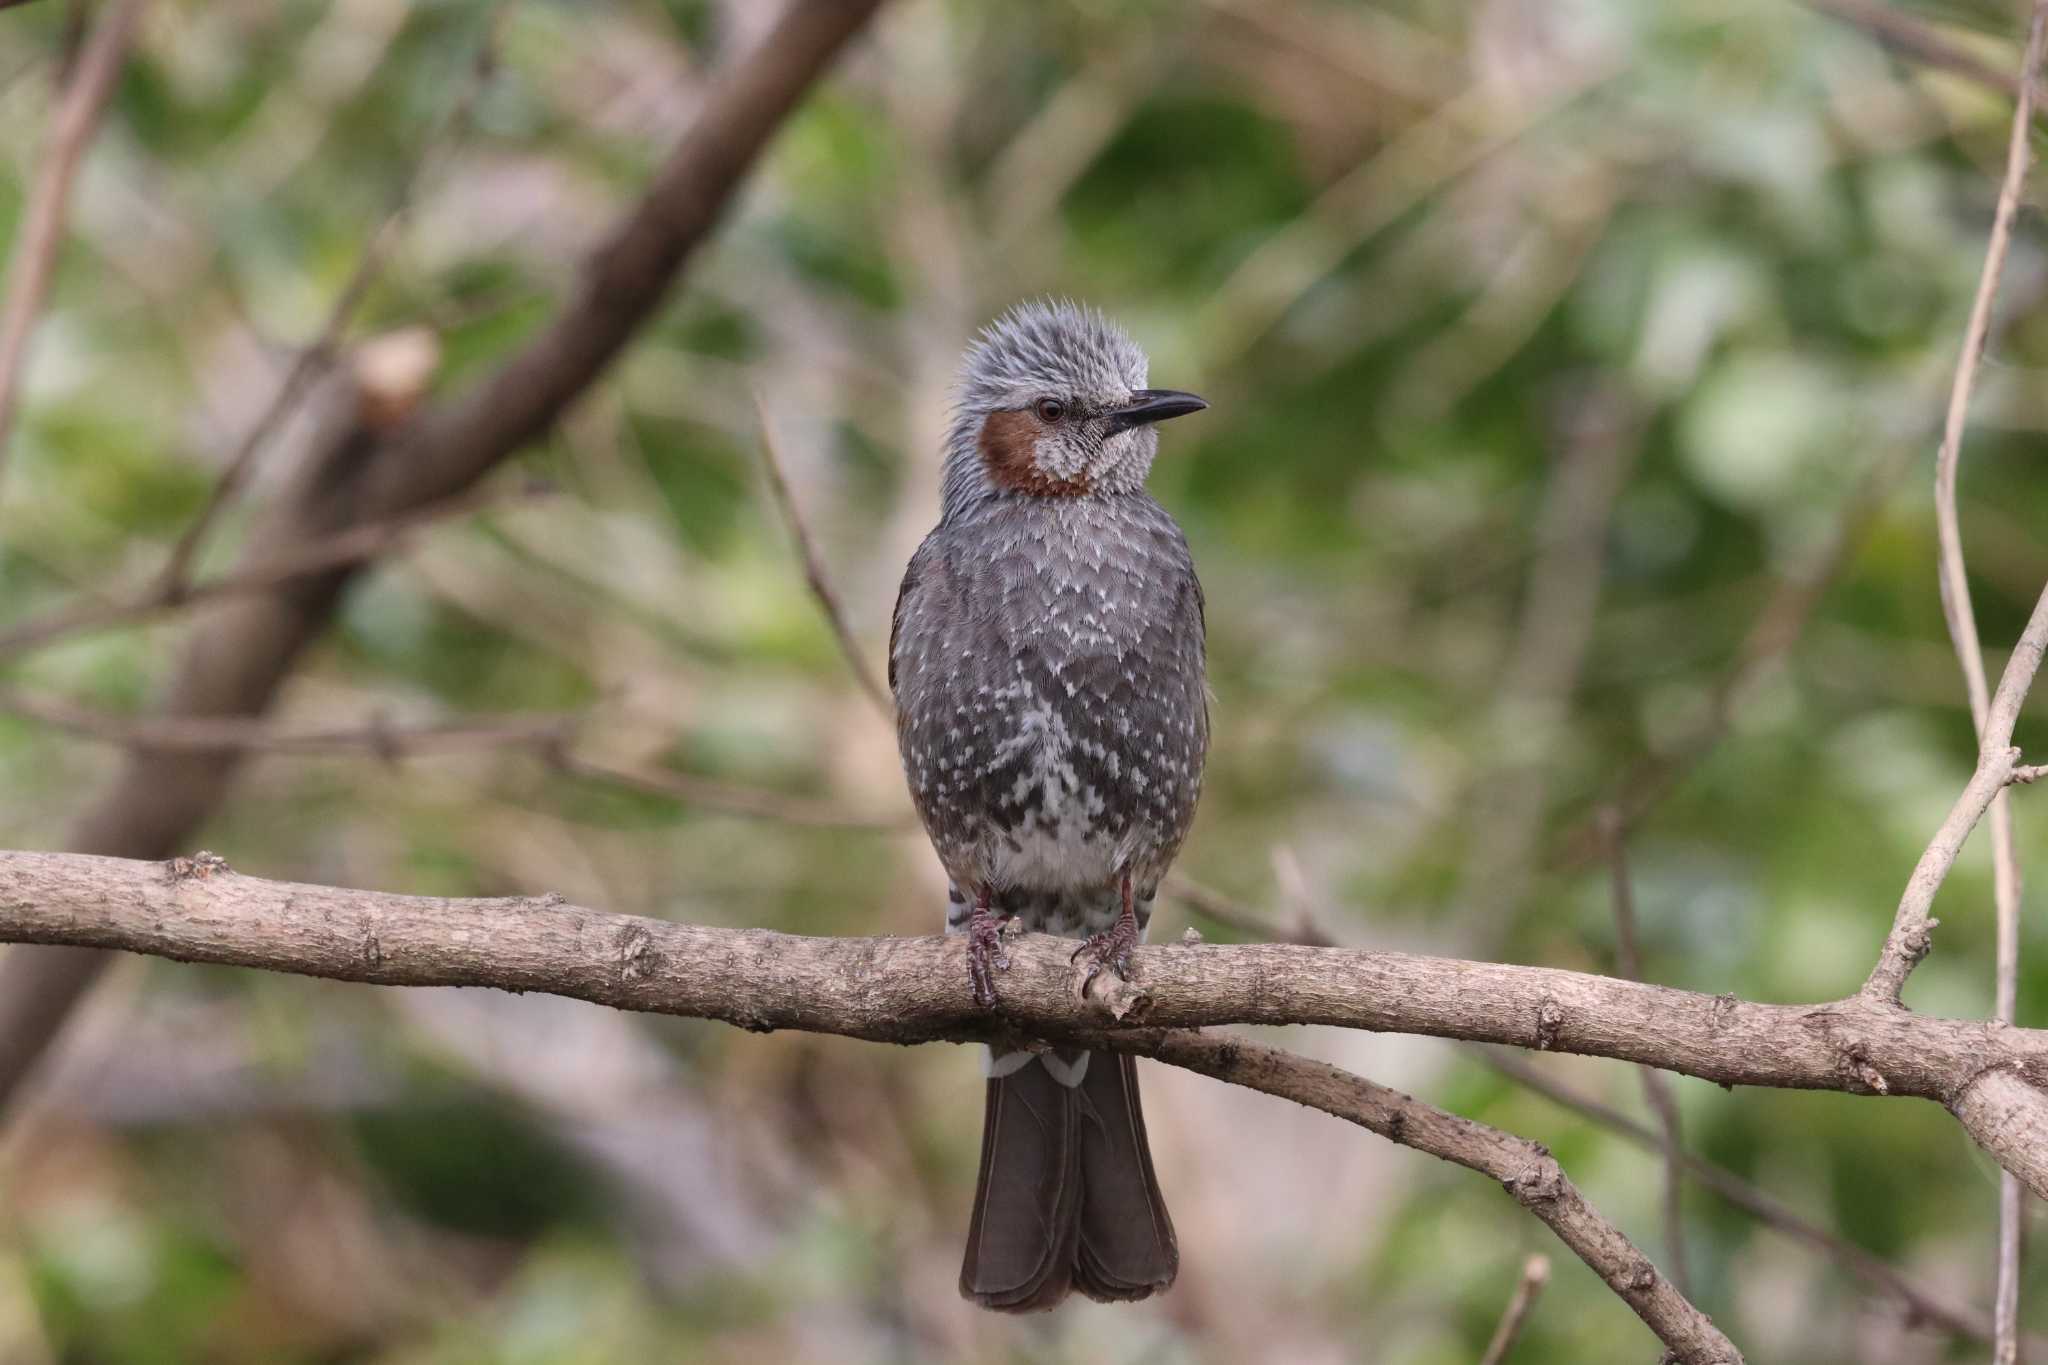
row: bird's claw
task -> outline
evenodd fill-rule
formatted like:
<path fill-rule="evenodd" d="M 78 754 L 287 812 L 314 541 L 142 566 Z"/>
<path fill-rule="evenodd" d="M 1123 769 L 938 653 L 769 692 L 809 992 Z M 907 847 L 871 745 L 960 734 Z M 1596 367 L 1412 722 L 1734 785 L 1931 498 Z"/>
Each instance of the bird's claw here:
<path fill-rule="evenodd" d="M 976 1005 L 984 1009 L 992 1008 L 999 1002 L 994 980 L 995 971 L 1008 971 L 1011 963 L 1003 944 L 1003 933 L 1012 916 L 999 921 L 991 915 L 984 917 L 978 916 L 970 923 L 968 949 L 970 980 Z"/>
<path fill-rule="evenodd" d="M 1070 957 L 1070 962 L 1077 963 L 1087 954 L 1093 958 L 1081 983 L 1081 990 L 1084 994 L 1088 987 L 1105 968 L 1111 969 L 1119 978 L 1128 980 L 1131 956 L 1137 937 L 1135 925 L 1120 919 L 1110 930 L 1092 935 L 1080 945 Z"/>

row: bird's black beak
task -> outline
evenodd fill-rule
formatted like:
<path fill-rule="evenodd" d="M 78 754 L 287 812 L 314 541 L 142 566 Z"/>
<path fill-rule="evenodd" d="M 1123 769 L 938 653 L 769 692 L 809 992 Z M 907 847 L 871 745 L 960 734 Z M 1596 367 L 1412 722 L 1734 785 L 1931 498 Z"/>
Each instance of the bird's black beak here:
<path fill-rule="evenodd" d="M 1205 400 L 1191 393 L 1164 389 L 1145 389 L 1132 392 L 1130 403 L 1109 413 L 1108 418 L 1111 431 L 1116 432 L 1200 411 L 1209 406 Z"/>

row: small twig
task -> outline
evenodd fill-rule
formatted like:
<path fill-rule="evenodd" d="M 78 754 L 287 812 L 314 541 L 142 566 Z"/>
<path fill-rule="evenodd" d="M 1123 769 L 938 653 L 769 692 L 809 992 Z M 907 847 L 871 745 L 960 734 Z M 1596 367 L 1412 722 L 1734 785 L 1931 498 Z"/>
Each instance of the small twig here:
<path fill-rule="evenodd" d="M 1915 866 L 1896 913 L 1894 925 L 1880 957 L 1861 993 L 1868 1000 L 1897 1005 L 1907 975 L 1928 950 L 1933 922 L 1928 915 L 1934 899 L 1969 834 L 2008 783 L 2019 753 L 2010 745 L 2019 712 L 2048 647 L 2048 589 L 2044 591 L 2010 657 L 1996 692 L 1991 696 L 1977 770 Z"/>
<path fill-rule="evenodd" d="M 381 718 L 362 724 L 298 730 L 284 728 L 261 718 L 185 716 L 154 714 L 124 715 L 14 688 L 0 688 L 0 710 L 85 737 L 140 750 L 193 753 L 224 751 L 317 754 L 365 753 L 388 760 L 437 751 L 535 746 L 565 743 L 578 718 L 569 714 L 482 716 L 400 725 Z"/>
<path fill-rule="evenodd" d="M 1645 1098 L 1658 1120 L 1664 1156 L 1662 1202 L 1671 1277 L 1682 1293 L 1691 1293 L 1682 1204 L 1682 1127 L 1677 1103 L 1669 1078 L 1656 1068 L 1639 1068 Z M 1618 813 L 1609 811 L 1604 822 L 1608 826 L 1612 905 L 1616 928 L 1616 952 L 1619 974 L 1631 980 L 1644 980 L 1632 883 L 1629 871 L 1625 839 L 1621 832 Z"/>
<path fill-rule="evenodd" d="M 1169 873 L 1166 883 L 1167 890 L 1205 918 L 1259 940 L 1325 947 L 1337 947 L 1337 940 L 1321 929 L 1304 906 L 1291 927 L 1282 927 L 1260 912 L 1210 887 L 1194 881 L 1181 872 Z"/>
<path fill-rule="evenodd" d="M 2021 94 L 2021 81 L 1954 44 L 1902 8 L 1872 0 L 1805 0 L 1809 7 L 1858 27 L 1886 49 L 1929 66 L 1960 75 L 1982 86 L 2013 96 Z"/>
<path fill-rule="evenodd" d="M 646 793 L 732 814 L 804 826 L 866 830 L 902 829 L 908 825 L 908 816 L 889 817 L 869 815 L 820 801 L 726 783 L 665 769 L 628 768 L 561 752 L 548 755 L 551 766 L 564 773 L 637 789 Z"/>
<path fill-rule="evenodd" d="M 888 691 L 872 671 L 845 616 L 843 608 L 801 510 L 794 497 L 786 475 L 770 415 L 762 397 L 757 391 L 753 396 L 760 431 L 763 462 L 773 494 L 803 561 L 806 583 L 825 616 L 841 652 L 858 685 L 886 718 L 894 719 L 895 705 Z"/>
<path fill-rule="evenodd" d="M 1516 1342 L 1526 1320 L 1550 1275 L 1550 1260 L 1542 1254 L 1532 1254 L 1526 1259 L 1518 1283 L 1478 1365 L 1503 1365 Z"/>
<path fill-rule="evenodd" d="M 0 631 L 0 659 L 74 633 L 125 623 L 203 601 L 262 592 L 336 568 L 354 565 L 386 554 L 411 535 L 431 525 L 463 516 L 505 501 L 505 494 L 486 491 L 453 498 L 383 521 L 363 524 L 315 541 L 294 552 L 239 568 L 223 577 L 179 588 L 160 577 L 151 586 L 103 601 L 79 602 Z M 517 496 L 543 496 L 553 491 L 537 484 L 522 490 Z"/>
<path fill-rule="evenodd" d="M 148 0 L 115 0 L 92 33 L 65 85 L 19 228 L 9 266 L 8 289 L 0 310 L 0 473 L 4 470 L 30 337 L 53 275 L 62 243 L 71 192 L 80 165 L 122 69 L 136 22 Z"/>
<path fill-rule="evenodd" d="M 2008 780 L 2010 785 L 2029 785 L 2048 776 L 2048 765 L 2018 765 L 2013 768 Z"/>
<path fill-rule="evenodd" d="M 389 763 L 433 753 L 484 749 L 530 752 L 559 773 L 626 787 L 720 812 L 802 826 L 857 829 L 901 828 L 904 819 L 871 816 L 812 799 L 722 782 L 670 770 L 623 766 L 575 754 L 571 741 L 582 717 L 563 713 L 472 717 L 401 726 L 380 718 L 365 724 L 298 730 L 284 728 L 261 718 L 149 715 L 123 716 L 61 699 L 0 687 L 0 710 L 86 737 L 142 751 L 182 753 L 265 753 L 366 755 Z"/>
<path fill-rule="evenodd" d="M 369 233 L 353 270 L 314 339 L 298 350 L 271 399 L 244 437 L 213 486 L 207 502 L 177 540 L 162 570 L 162 592 L 175 600 L 187 587 L 192 564 L 210 527 L 243 487 L 262 451 L 309 390 L 312 380 L 337 352 L 352 318 L 376 281 L 424 174 L 466 125 L 474 105 L 496 68 L 498 36 L 509 0 L 502 0 L 488 17 L 467 80 L 396 187 L 384 219 Z"/>

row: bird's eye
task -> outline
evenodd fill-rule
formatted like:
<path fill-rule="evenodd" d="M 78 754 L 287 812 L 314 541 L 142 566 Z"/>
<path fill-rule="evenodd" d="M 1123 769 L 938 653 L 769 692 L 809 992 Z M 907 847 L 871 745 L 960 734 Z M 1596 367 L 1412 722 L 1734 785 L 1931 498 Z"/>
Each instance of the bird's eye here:
<path fill-rule="evenodd" d="M 1038 400 L 1035 406 L 1036 413 L 1044 422 L 1054 422 L 1059 420 L 1065 415 L 1066 405 L 1057 399 L 1047 397 Z"/>

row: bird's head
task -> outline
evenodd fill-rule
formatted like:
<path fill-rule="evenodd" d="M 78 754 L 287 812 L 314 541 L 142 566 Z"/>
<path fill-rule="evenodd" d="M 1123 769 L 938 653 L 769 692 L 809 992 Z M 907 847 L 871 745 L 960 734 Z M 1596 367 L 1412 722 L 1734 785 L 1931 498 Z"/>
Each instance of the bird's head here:
<path fill-rule="evenodd" d="M 981 497 L 1003 493 L 1062 498 L 1129 492 L 1142 486 L 1157 450 L 1156 422 L 1206 408 L 1205 400 L 1184 392 L 1147 388 L 1147 356 L 1122 330 L 1096 311 L 1065 302 L 1038 301 L 1018 305 L 989 325 L 964 355 L 943 474 L 944 513 L 949 516 Z"/>

